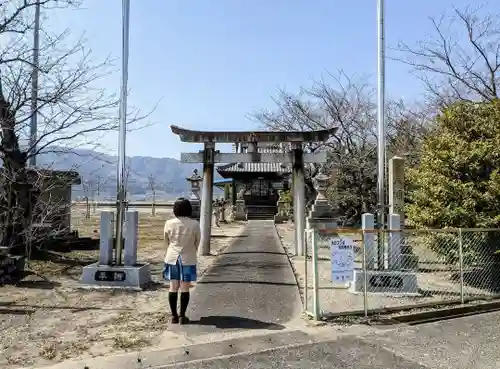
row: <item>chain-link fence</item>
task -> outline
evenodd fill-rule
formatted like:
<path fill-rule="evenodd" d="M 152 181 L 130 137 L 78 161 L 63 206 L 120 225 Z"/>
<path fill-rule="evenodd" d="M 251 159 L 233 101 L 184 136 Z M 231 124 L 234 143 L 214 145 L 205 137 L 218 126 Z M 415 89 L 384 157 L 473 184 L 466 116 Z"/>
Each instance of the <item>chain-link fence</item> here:
<path fill-rule="evenodd" d="M 470 301 L 500 297 L 500 229 L 450 229 L 400 230 L 397 226 L 390 230 L 362 229 L 306 230 L 306 246 L 304 295 L 305 309 L 313 318 L 355 313 L 364 314 L 389 310 L 408 309 L 413 307 L 434 306 L 445 303 L 465 303 Z"/>

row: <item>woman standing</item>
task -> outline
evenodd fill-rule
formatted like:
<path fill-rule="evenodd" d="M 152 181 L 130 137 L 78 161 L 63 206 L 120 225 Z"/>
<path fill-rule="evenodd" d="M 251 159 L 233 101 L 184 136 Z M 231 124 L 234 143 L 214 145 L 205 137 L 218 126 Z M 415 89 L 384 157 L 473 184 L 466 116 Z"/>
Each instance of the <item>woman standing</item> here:
<path fill-rule="evenodd" d="M 195 220 L 190 218 L 192 215 L 192 207 L 190 201 L 184 198 L 179 198 L 174 202 L 173 212 L 175 217 L 166 221 L 164 228 L 164 239 L 166 247 L 165 263 L 163 275 L 165 280 L 170 281 L 169 298 L 169 303 L 172 315 L 172 323 L 188 324 L 189 320 L 185 314 L 189 303 L 191 283 L 196 281 L 197 275 L 197 252 L 200 240 L 200 228 L 199 223 Z M 178 315 L 177 309 L 178 294 L 180 289 L 180 311 Z"/>

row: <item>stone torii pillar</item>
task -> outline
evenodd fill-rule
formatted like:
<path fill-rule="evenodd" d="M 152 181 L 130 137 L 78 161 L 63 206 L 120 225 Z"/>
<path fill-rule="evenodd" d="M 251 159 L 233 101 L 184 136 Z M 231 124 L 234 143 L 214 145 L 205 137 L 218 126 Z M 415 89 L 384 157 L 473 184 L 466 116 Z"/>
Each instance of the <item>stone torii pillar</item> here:
<path fill-rule="evenodd" d="M 204 144 L 203 157 L 203 171 L 202 190 L 201 203 L 200 218 L 201 238 L 198 253 L 201 255 L 210 255 L 211 226 L 212 222 L 213 183 L 215 144 L 212 142 L 208 142 Z"/>
<path fill-rule="evenodd" d="M 304 162 L 302 142 L 292 144 L 293 163 L 292 164 L 292 173 L 294 214 L 295 234 L 295 254 L 299 256 L 304 256 L 304 238 L 306 210 L 305 191 Z"/>

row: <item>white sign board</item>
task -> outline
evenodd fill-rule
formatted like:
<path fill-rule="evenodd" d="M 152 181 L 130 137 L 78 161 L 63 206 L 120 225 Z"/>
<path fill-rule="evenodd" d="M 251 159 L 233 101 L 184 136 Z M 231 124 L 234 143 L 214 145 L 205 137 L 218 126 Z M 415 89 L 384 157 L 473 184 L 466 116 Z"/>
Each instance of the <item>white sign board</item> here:
<path fill-rule="evenodd" d="M 352 238 L 348 237 L 337 237 L 331 239 L 330 250 L 331 248 L 331 260 L 332 266 L 331 277 L 333 283 L 345 283 L 352 282 L 354 277 L 354 242 Z"/>

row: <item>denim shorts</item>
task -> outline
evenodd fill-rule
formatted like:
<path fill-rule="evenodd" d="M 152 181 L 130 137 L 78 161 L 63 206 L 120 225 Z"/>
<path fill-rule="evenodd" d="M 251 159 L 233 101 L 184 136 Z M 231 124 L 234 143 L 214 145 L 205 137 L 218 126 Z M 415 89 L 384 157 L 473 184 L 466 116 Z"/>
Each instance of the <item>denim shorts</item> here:
<path fill-rule="evenodd" d="M 169 281 L 173 280 L 185 282 L 195 282 L 197 278 L 197 270 L 196 265 L 183 265 L 179 256 L 175 265 L 165 263 L 164 265 L 163 276 L 164 280 Z"/>

